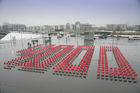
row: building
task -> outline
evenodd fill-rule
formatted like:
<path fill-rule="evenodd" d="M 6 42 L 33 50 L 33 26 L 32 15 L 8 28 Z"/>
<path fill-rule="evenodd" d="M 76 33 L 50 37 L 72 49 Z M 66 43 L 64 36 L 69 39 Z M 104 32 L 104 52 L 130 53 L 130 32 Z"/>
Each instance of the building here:
<path fill-rule="evenodd" d="M 4 31 L 26 31 L 26 26 L 23 24 L 9 24 L 7 23 L 3 25 L 2 28 Z"/>
<path fill-rule="evenodd" d="M 118 26 L 113 24 L 109 24 L 106 26 L 106 30 L 111 31 L 116 31 L 117 27 Z"/>
<path fill-rule="evenodd" d="M 92 25 L 90 24 L 81 24 L 80 27 L 80 31 L 91 31 L 92 29 Z"/>
<path fill-rule="evenodd" d="M 2 26 L 0 26 L 0 31 L 3 31 Z"/>
<path fill-rule="evenodd" d="M 128 31 L 134 31 L 135 30 L 135 26 L 133 25 L 128 25 L 127 28 Z"/>
<path fill-rule="evenodd" d="M 27 27 L 27 31 L 32 32 L 46 32 L 55 31 L 55 27 L 57 30 L 58 27 L 57 26 L 43 25 L 41 26 L 31 26 Z"/>
<path fill-rule="evenodd" d="M 33 26 L 33 28 L 32 32 L 39 32 L 41 29 L 41 27 L 39 26 Z"/>
<path fill-rule="evenodd" d="M 81 25 L 79 21 L 75 22 L 75 29 L 76 31 L 80 31 L 80 29 Z"/>
<path fill-rule="evenodd" d="M 59 30 L 59 26 L 57 25 L 55 25 L 55 31 L 58 31 Z"/>
<path fill-rule="evenodd" d="M 38 32 L 42 30 L 43 28 L 40 26 L 29 26 L 28 28 L 27 26 L 27 31 L 32 32 Z"/>
<path fill-rule="evenodd" d="M 13 31 L 26 31 L 26 26 L 22 24 L 14 24 L 12 25 Z"/>
<path fill-rule="evenodd" d="M 118 25 L 120 29 L 119 31 L 126 31 L 127 29 L 127 25 L 125 24 L 120 24 Z"/>
<path fill-rule="evenodd" d="M 76 28 L 75 24 L 72 24 L 71 26 L 71 30 L 74 31 L 76 30 Z"/>
<path fill-rule="evenodd" d="M 136 31 L 140 31 L 140 25 L 136 25 L 135 28 Z"/>
<path fill-rule="evenodd" d="M 106 25 L 106 30 L 111 31 L 126 31 L 127 29 L 127 25 L 125 24 L 110 24 Z"/>
<path fill-rule="evenodd" d="M 2 28 L 4 31 L 13 31 L 13 29 L 12 24 L 7 24 L 7 23 L 3 25 Z"/>
<path fill-rule="evenodd" d="M 73 29 L 75 29 L 77 31 L 91 31 L 93 29 L 91 24 L 87 24 L 81 23 L 78 21 L 74 23 L 76 24 L 74 26 L 73 24 Z"/>
<path fill-rule="evenodd" d="M 64 31 L 64 25 L 60 25 L 60 30 Z"/>
<path fill-rule="evenodd" d="M 47 25 L 44 25 L 44 30 L 42 30 L 48 32 L 51 31 L 51 26 Z"/>
<path fill-rule="evenodd" d="M 27 31 L 32 32 L 33 30 L 33 26 L 29 26 L 28 28 L 27 26 Z"/>
<path fill-rule="evenodd" d="M 66 31 L 70 31 L 71 30 L 71 26 L 70 23 L 66 23 Z"/>
<path fill-rule="evenodd" d="M 94 45 L 94 32 L 84 32 L 84 45 Z"/>

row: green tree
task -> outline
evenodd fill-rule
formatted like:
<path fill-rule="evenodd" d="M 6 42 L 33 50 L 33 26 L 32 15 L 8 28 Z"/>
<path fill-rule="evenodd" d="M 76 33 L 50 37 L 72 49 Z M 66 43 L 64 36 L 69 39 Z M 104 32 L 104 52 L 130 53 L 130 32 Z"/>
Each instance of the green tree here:
<path fill-rule="evenodd" d="M 113 31 L 111 35 L 112 36 L 116 35 L 116 31 Z"/>
<path fill-rule="evenodd" d="M 118 34 L 122 35 L 124 33 L 121 32 Z"/>

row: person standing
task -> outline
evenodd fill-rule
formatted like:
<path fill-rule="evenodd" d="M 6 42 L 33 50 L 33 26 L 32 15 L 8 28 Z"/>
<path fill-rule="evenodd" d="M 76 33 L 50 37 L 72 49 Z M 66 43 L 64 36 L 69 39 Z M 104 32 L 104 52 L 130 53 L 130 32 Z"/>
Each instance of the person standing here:
<path fill-rule="evenodd" d="M 35 41 L 33 39 L 32 44 L 33 42 L 33 47 L 35 45 Z"/>
<path fill-rule="evenodd" d="M 30 48 L 30 42 L 26 43 L 28 44 L 28 48 Z"/>

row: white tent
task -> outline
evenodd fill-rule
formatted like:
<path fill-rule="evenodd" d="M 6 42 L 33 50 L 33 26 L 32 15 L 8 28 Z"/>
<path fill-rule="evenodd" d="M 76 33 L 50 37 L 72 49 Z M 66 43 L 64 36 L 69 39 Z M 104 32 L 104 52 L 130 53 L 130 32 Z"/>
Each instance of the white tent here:
<path fill-rule="evenodd" d="M 6 41 L 16 39 L 16 40 L 25 39 L 30 39 L 42 37 L 42 35 L 40 34 L 26 33 L 12 32 L 8 33 L 5 37 L 3 37 L 0 41 Z"/>

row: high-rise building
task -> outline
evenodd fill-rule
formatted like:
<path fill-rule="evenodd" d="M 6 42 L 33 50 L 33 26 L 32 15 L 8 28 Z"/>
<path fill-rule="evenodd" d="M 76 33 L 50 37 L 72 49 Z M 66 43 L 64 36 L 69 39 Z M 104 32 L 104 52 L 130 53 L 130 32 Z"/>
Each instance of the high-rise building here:
<path fill-rule="evenodd" d="M 75 22 L 75 29 L 76 31 L 80 31 L 80 29 L 81 25 L 79 21 Z"/>
<path fill-rule="evenodd" d="M 57 25 L 55 25 L 55 31 L 58 31 L 59 30 L 59 26 Z"/>
<path fill-rule="evenodd" d="M 60 30 L 64 31 L 64 25 L 60 25 Z"/>
<path fill-rule="evenodd" d="M 1 25 L 0 27 L 0 31 L 2 31 L 3 30 Z"/>
<path fill-rule="evenodd" d="M 51 26 L 47 25 L 44 25 L 44 30 L 47 31 L 51 31 Z"/>
<path fill-rule="evenodd" d="M 11 24 L 5 23 L 7 24 L 4 24 L 2 28 L 3 28 L 4 31 L 26 31 L 26 26 L 22 24 Z"/>
<path fill-rule="evenodd" d="M 37 32 L 42 31 L 44 30 L 44 26 L 29 26 L 28 28 L 27 26 L 27 31 L 33 32 Z"/>
<path fill-rule="evenodd" d="M 140 31 L 140 25 L 136 25 L 135 28 L 136 31 Z"/>
<path fill-rule="evenodd" d="M 34 30 L 33 26 L 29 26 L 28 28 L 27 26 L 27 31 L 32 32 Z"/>
<path fill-rule="evenodd" d="M 55 31 L 55 26 L 50 26 L 50 31 Z"/>
<path fill-rule="evenodd" d="M 81 23 L 79 21 L 75 22 L 75 25 L 73 26 L 76 31 L 91 31 L 92 29 L 92 25 L 91 24 L 87 24 Z"/>
<path fill-rule="evenodd" d="M 41 27 L 39 26 L 33 26 L 33 31 L 36 32 L 40 31 L 41 29 Z"/>
<path fill-rule="evenodd" d="M 13 29 L 12 24 L 5 23 L 2 27 L 4 31 L 13 31 Z"/>
<path fill-rule="evenodd" d="M 70 23 L 66 23 L 66 31 L 70 31 L 71 30 L 71 26 Z"/>
<path fill-rule="evenodd" d="M 128 25 L 127 28 L 128 31 L 134 31 L 135 30 L 135 26 L 133 25 Z"/>
<path fill-rule="evenodd" d="M 84 45 L 94 45 L 94 32 L 84 32 Z"/>
<path fill-rule="evenodd" d="M 75 24 L 72 24 L 71 27 L 72 31 L 75 31 L 76 29 L 76 28 Z"/>
<path fill-rule="evenodd" d="M 121 31 L 126 31 L 127 29 L 127 25 L 125 24 L 119 24 L 120 30 Z"/>
<path fill-rule="evenodd" d="M 92 29 L 92 25 L 90 24 L 81 24 L 80 27 L 80 31 L 91 31 Z"/>
<path fill-rule="evenodd" d="M 13 31 L 26 31 L 26 26 L 22 24 L 14 24 L 12 25 Z"/>
<path fill-rule="evenodd" d="M 127 25 L 125 24 L 110 24 L 106 25 L 106 30 L 111 31 L 126 31 L 127 29 Z"/>

